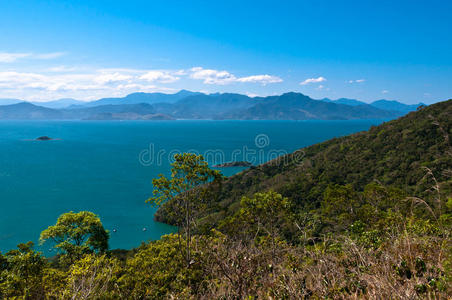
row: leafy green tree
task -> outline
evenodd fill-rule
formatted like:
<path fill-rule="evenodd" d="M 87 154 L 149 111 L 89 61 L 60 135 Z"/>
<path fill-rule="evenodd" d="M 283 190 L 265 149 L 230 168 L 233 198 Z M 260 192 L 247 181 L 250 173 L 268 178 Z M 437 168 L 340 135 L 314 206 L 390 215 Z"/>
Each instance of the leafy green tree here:
<path fill-rule="evenodd" d="M 65 298 L 76 299 L 107 299 L 114 298 L 115 289 L 121 268 L 118 260 L 114 258 L 110 258 L 105 255 L 87 254 L 72 265 L 67 276 L 67 285 L 64 291 Z"/>
<path fill-rule="evenodd" d="M 0 257 L 0 299 L 45 299 L 45 291 L 43 279 L 45 269 L 48 265 L 47 261 L 40 253 L 33 250 L 33 242 L 29 242 L 25 244 L 19 244 L 17 250 L 12 250 L 6 253 L 5 256 Z"/>
<path fill-rule="evenodd" d="M 63 214 L 58 218 L 57 223 L 41 232 L 40 238 L 40 242 L 43 243 L 48 240 L 54 241 L 55 245 L 54 247 L 64 252 L 67 256 L 71 264 L 77 259 L 87 253 L 98 252 L 105 252 L 108 248 L 109 233 L 104 228 L 98 216 L 91 212 L 85 211 L 76 213 L 72 212 Z"/>
<path fill-rule="evenodd" d="M 191 258 L 191 250 L 190 245 L 191 241 L 193 221 L 197 216 L 206 202 L 207 198 L 211 197 L 210 190 L 201 186 L 213 181 L 218 182 L 222 177 L 219 171 L 210 169 L 207 162 L 204 160 L 203 156 L 190 153 L 174 155 L 175 162 L 171 164 L 172 168 L 170 177 L 168 178 L 161 174 L 157 178 L 152 181 L 154 187 L 153 196 L 149 198 L 146 202 L 156 206 L 159 206 L 167 201 L 171 201 L 172 213 L 172 218 L 176 221 L 176 225 L 183 228 L 186 236 L 186 252 L 185 259 L 188 268 L 190 266 Z"/>
<path fill-rule="evenodd" d="M 49 267 L 44 270 L 43 279 L 45 286 L 46 295 L 47 299 L 64 299 L 63 295 L 65 292 L 67 285 L 68 274 L 65 270 Z"/>
<path fill-rule="evenodd" d="M 355 221 L 357 217 L 357 211 L 360 204 L 360 195 L 355 191 L 351 185 L 329 185 L 325 191 L 323 200 L 321 204 L 321 216 L 325 223 L 333 226 L 337 226 L 337 229 L 343 229 L 347 227 Z"/>
<path fill-rule="evenodd" d="M 373 182 L 365 186 L 363 194 L 366 203 L 368 203 L 375 208 L 376 211 L 385 211 L 390 208 L 392 209 L 398 206 L 400 207 L 402 204 L 402 200 L 406 197 L 405 193 L 401 190 L 394 187 L 388 186 L 384 186 L 376 182 Z"/>
<path fill-rule="evenodd" d="M 257 193 L 252 197 L 243 197 L 241 201 L 241 207 L 239 211 L 239 215 L 242 219 L 251 224 L 254 225 L 255 236 L 259 236 L 261 231 L 269 236 L 271 240 L 273 253 L 276 248 L 276 239 L 278 236 L 281 223 L 288 219 L 290 203 L 287 198 L 273 191 L 270 191 L 262 193 Z"/>
<path fill-rule="evenodd" d="M 173 234 L 163 236 L 160 240 L 146 244 L 143 244 L 132 258 L 127 260 L 124 274 L 119 280 L 119 285 L 122 293 L 132 299 L 162 299 L 171 298 L 168 296 L 185 291 L 190 292 L 190 287 L 195 286 L 203 280 L 202 266 L 199 262 L 191 265 L 189 270 L 186 266 L 183 255 L 179 249 L 179 237 Z M 198 261 L 198 252 L 193 252 L 197 261 Z"/>
<path fill-rule="evenodd" d="M 386 216 L 391 216 L 390 210 L 393 212 L 408 212 L 409 208 L 407 201 L 405 201 L 406 195 L 403 191 L 397 188 L 389 186 L 384 186 L 376 182 L 373 182 L 365 186 L 364 190 L 361 194 L 362 200 L 359 208 L 356 209 L 356 218 L 359 220 L 369 228 L 375 228 L 382 229 L 388 227 Z M 394 226 L 397 224 L 391 224 Z"/>

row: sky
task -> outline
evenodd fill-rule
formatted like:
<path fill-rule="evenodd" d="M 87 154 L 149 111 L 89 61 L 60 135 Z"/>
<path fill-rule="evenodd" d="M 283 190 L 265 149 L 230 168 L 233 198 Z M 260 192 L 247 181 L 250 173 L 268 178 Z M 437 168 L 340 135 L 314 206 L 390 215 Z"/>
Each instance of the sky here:
<path fill-rule="evenodd" d="M 148 0 L 108 1 L 98 0 L 56 1 L 0 0 L 0 98 L 15 98 L 37 101 L 71 98 L 83 100 L 123 96 L 133 92 L 156 92 L 173 93 L 183 89 L 208 93 L 231 92 L 257 96 L 275 95 L 291 91 L 300 92 L 316 99 L 327 97 L 333 99 L 345 97 L 369 102 L 379 99 L 394 99 L 409 104 L 421 102 L 428 104 L 452 98 L 452 0 L 404 1 L 369 0 L 363 1 L 302 1 L 235 1 L 170 1 Z"/>

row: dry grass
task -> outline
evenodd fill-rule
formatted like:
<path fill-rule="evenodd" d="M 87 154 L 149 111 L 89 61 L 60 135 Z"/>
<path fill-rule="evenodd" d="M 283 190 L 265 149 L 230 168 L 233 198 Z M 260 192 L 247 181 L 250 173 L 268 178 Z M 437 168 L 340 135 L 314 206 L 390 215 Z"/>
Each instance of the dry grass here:
<path fill-rule="evenodd" d="M 308 248 L 293 248 L 281 243 L 277 256 L 273 257 L 265 247 L 246 246 L 239 242 L 223 241 L 217 248 L 213 247 L 206 266 L 211 272 L 212 279 L 208 284 L 206 290 L 200 298 L 207 299 L 244 299 L 251 296 L 260 299 L 449 299 L 452 294 L 450 283 L 446 281 L 444 274 L 445 249 L 450 246 L 450 241 L 434 237 L 410 235 L 406 233 L 386 242 L 376 249 L 359 246 L 356 241 L 345 237 L 325 243 Z"/>

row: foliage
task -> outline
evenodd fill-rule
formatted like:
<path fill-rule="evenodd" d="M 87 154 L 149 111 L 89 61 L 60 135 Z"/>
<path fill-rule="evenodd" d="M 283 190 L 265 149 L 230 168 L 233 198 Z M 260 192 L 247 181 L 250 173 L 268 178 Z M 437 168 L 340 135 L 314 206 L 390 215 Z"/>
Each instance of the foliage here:
<path fill-rule="evenodd" d="M 273 190 L 290 199 L 293 206 L 300 212 L 319 208 L 324 197 L 325 190 L 332 185 L 350 185 L 355 191 L 363 191 L 368 184 L 374 184 L 399 190 L 406 195 L 410 195 L 424 199 L 432 206 L 437 191 L 431 189 L 433 185 L 431 177 L 425 178 L 427 167 L 434 175 L 445 196 L 452 191 L 451 169 L 452 159 L 452 99 L 426 107 L 395 120 L 371 127 L 370 130 L 331 140 L 307 147 L 281 158 L 244 171 L 225 180 L 222 185 L 217 201 L 211 202 L 199 219 L 203 226 L 205 232 L 217 227 L 226 218 L 235 214 L 243 196 L 251 197 L 254 193 Z M 158 213 L 161 219 L 173 224 L 172 219 L 167 214 L 166 206 L 171 207 L 169 203 L 163 205 Z"/>
<path fill-rule="evenodd" d="M 252 235 L 256 241 L 264 242 L 266 240 L 261 238 L 262 236 L 270 238 L 270 246 L 273 252 L 275 252 L 277 245 L 277 240 L 281 235 L 281 230 L 282 223 L 288 219 L 290 210 L 290 204 L 288 199 L 272 191 L 264 193 L 257 193 L 252 197 L 243 197 L 241 201 L 241 207 L 237 214 L 232 218 L 232 222 L 242 227 L 238 232 L 236 226 L 233 231 Z"/>
<path fill-rule="evenodd" d="M 191 249 L 190 245 L 193 222 L 211 194 L 208 193 L 210 189 L 203 189 L 199 186 L 212 182 L 215 183 L 221 178 L 221 174 L 217 171 L 210 169 L 203 156 L 190 153 L 174 155 L 175 162 L 170 165 L 172 166 L 170 179 L 160 173 L 159 178 L 153 180 L 154 191 L 153 196 L 146 201 L 152 205 L 159 206 L 171 200 L 172 205 L 169 213 L 178 227 L 183 227 L 186 238 L 185 259 L 188 268 L 191 262 Z"/>
<path fill-rule="evenodd" d="M 67 276 L 67 284 L 64 290 L 63 294 L 65 298 L 78 299 L 91 299 L 101 295 L 106 298 L 113 295 L 117 294 L 117 285 L 118 277 L 120 276 L 121 268 L 118 261 L 113 258 L 108 258 L 105 254 L 101 255 L 89 254 L 84 257 L 72 265 Z"/>
<path fill-rule="evenodd" d="M 17 250 L 12 250 L 6 253 L 5 256 L 0 256 L 0 298 L 4 297 L 7 298 L 22 297 L 26 299 L 45 299 L 44 271 L 48 265 L 46 259 L 39 253 L 34 251 L 32 241 L 25 244 L 19 244 Z"/>
<path fill-rule="evenodd" d="M 190 269 L 187 269 L 182 255 L 180 249 L 180 236 L 172 234 L 161 237 L 161 240 L 141 246 L 133 258 L 127 260 L 125 268 L 125 273 L 119 280 L 121 288 L 123 294 L 133 299 L 159 299 L 173 293 L 181 293 L 185 291 L 190 291 L 191 285 L 195 285 L 201 281 L 202 273 L 198 257 L 198 252 L 193 254 L 194 263 L 192 264 Z"/>
<path fill-rule="evenodd" d="M 48 240 L 52 240 L 55 244 L 54 247 L 64 252 L 71 263 L 85 254 L 95 252 L 105 252 L 108 248 L 109 233 L 104 228 L 98 216 L 91 212 L 84 211 L 77 213 L 70 212 L 62 215 L 58 218 L 56 225 L 50 226 L 48 228 L 41 232 L 40 238 L 41 244 Z"/>

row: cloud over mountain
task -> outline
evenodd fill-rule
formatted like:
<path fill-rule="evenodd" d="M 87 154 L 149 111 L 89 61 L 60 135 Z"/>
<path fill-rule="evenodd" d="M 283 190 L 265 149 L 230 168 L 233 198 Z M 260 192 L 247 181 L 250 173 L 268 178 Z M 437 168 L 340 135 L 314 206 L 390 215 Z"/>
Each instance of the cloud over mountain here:
<path fill-rule="evenodd" d="M 262 84 L 277 83 L 284 81 L 279 77 L 266 74 L 262 75 L 254 75 L 243 77 L 238 77 L 225 70 L 221 71 L 212 69 L 205 69 L 201 67 L 195 67 L 190 70 L 191 71 L 190 78 L 194 79 L 201 80 L 206 84 L 216 84 L 223 85 L 230 84 L 235 82 L 250 83 L 258 83 Z"/>
<path fill-rule="evenodd" d="M 199 85 L 199 81 L 206 85 L 221 85 L 237 84 L 252 85 L 259 84 L 263 86 L 284 81 L 280 77 L 267 74 L 248 75 L 240 77 L 226 70 L 207 69 L 202 67 L 195 67 L 187 69 L 139 69 L 117 68 L 100 68 L 59 66 L 42 69 L 35 69 L 25 72 L 21 69 L 17 70 L 0 71 L 0 96 L 6 98 L 21 98 L 36 101 L 63 98 L 74 98 L 86 100 L 110 96 L 121 96 L 135 92 L 173 92 L 179 89 L 171 84 L 183 80 L 184 86 L 188 82 Z M 24 53 L 20 54 L 0 53 L 0 61 L 12 61 L 24 57 L 33 57 L 41 59 L 48 59 L 61 55 L 57 52 L 39 55 Z"/>
<path fill-rule="evenodd" d="M 321 76 L 317 78 L 309 78 L 301 82 L 300 81 L 300 85 L 306 85 L 312 83 L 318 83 L 326 81 L 326 78 L 325 78 Z"/>

